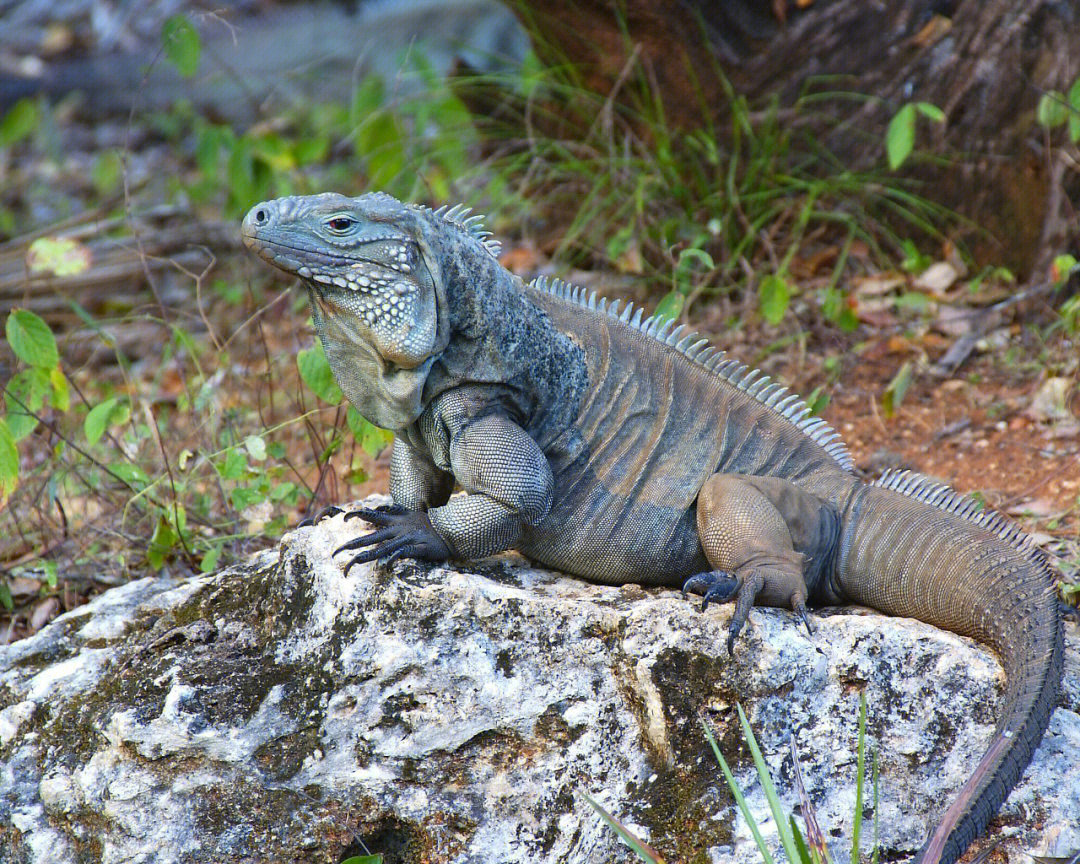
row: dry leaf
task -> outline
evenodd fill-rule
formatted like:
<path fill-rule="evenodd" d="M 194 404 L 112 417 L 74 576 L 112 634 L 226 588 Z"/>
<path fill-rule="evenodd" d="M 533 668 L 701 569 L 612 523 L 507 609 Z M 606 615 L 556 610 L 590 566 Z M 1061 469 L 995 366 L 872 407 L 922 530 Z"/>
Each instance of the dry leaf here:
<path fill-rule="evenodd" d="M 949 32 L 952 24 L 951 19 L 935 13 L 911 40 L 912 44 L 921 48 L 928 47 L 936 42 Z"/>
<path fill-rule="evenodd" d="M 26 597 L 35 596 L 39 593 L 42 586 L 41 580 L 22 576 L 8 577 L 8 585 L 10 593 L 14 597 Z"/>
<path fill-rule="evenodd" d="M 36 605 L 30 617 L 29 628 L 30 633 L 35 633 L 52 620 L 59 610 L 60 605 L 58 599 L 54 597 L 46 598 Z"/>
<path fill-rule="evenodd" d="M 877 275 L 856 278 L 851 281 L 853 293 L 859 298 L 882 296 L 906 285 L 906 277 L 893 273 L 882 273 Z"/>
<path fill-rule="evenodd" d="M 959 276 L 957 269 L 950 263 L 943 261 L 932 264 L 914 280 L 913 285 L 915 289 L 928 292 L 938 297 L 942 296 L 947 289 L 953 285 Z"/>

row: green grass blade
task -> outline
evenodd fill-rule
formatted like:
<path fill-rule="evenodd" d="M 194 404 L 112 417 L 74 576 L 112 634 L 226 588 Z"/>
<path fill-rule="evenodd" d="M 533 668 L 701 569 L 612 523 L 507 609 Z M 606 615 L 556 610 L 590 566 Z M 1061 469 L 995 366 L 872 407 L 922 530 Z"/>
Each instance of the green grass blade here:
<path fill-rule="evenodd" d="M 818 856 L 812 854 L 795 819 L 794 814 L 789 817 L 790 826 L 795 845 L 799 855 L 798 861 L 802 864 L 819 864 L 820 860 Z"/>
<path fill-rule="evenodd" d="M 865 695 L 860 692 L 860 705 L 858 722 L 856 795 L 851 854 L 851 864 L 859 864 L 860 854 L 860 839 L 863 815 L 863 791 L 864 781 L 867 709 Z"/>
<path fill-rule="evenodd" d="M 873 846 L 871 854 L 871 864 L 878 864 L 879 858 L 879 766 L 876 748 L 872 749 L 872 774 L 873 796 Z"/>
<path fill-rule="evenodd" d="M 708 724 L 703 722 L 703 727 L 708 741 L 720 766 L 731 791 L 741 812 L 749 827 L 756 844 L 762 856 L 764 864 L 776 864 L 753 817 L 744 796 L 723 756 Z M 791 857 L 791 861 L 797 860 Z"/>
<path fill-rule="evenodd" d="M 774 819 L 776 823 L 779 836 L 789 861 L 798 861 L 793 839 L 783 812 L 783 808 L 771 779 L 770 773 L 742 707 L 738 705 L 737 709 L 744 736 L 752 755 L 760 779 Z"/>
<path fill-rule="evenodd" d="M 583 797 L 597 812 L 603 821 L 607 823 L 630 849 L 647 864 L 667 864 L 658 852 L 633 835 L 630 831 L 609 813 L 601 805 L 588 795 L 583 793 Z"/>

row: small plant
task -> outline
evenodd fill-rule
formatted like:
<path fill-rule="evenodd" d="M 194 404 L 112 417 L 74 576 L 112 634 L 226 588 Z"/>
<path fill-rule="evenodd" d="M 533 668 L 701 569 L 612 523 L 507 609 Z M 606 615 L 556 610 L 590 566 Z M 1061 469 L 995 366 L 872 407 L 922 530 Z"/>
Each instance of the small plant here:
<path fill-rule="evenodd" d="M 709 108 L 702 106 L 702 128 L 676 131 L 669 123 L 655 85 L 631 52 L 616 101 L 589 91 L 570 62 L 543 66 L 531 58 L 517 82 L 512 78 L 499 89 L 505 104 L 500 119 L 479 120 L 480 138 L 494 152 L 486 167 L 527 203 L 532 221 L 566 226 L 554 240 L 540 243 L 571 264 L 588 267 L 605 266 L 655 284 L 671 284 L 658 307 L 662 317 L 685 316 L 697 299 L 757 294 L 759 313 L 771 324 L 781 323 L 801 289 L 790 273 L 795 259 L 823 237 L 835 238 L 842 249 L 820 303 L 829 319 L 850 330 L 856 323 L 842 285 L 852 243 L 858 239 L 876 253 L 900 243 L 892 227 L 900 220 L 931 236 L 947 214 L 912 193 L 909 181 L 849 170 L 780 110 L 778 100 L 753 107 L 721 77 L 727 96 L 727 114 L 715 122 Z M 811 111 L 810 97 L 790 110 Z"/>
<path fill-rule="evenodd" d="M 786 814 L 755 736 L 741 706 L 737 706 L 740 724 L 788 861 L 794 864 L 832 864 L 833 859 L 818 823 L 814 809 L 803 787 L 798 753 L 793 737 L 791 741 L 792 756 L 802 815 L 806 825 L 806 834 L 801 830 L 793 814 Z M 860 844 L 863 822 L 866 751 L 866 726 L 867 712 L 865 696 L 860 694 L 857 741 L 856 793 L 850 862 L 856 864 L 861 861 Z M 703 722 L 704 733 L 757 846 L 764 864 L 775 864 L 775 859 L 750 810 L 744 794 L 721 751 L 709 725 Z M 585 794 L 585 799 L 630 848 L 647 864 L 664 864 L 664 860 L 657 851 L 640 840 L 593 799 Z M 873 814 L 873 846 L 869 864 L 878 863 L 878 801 L 879 781 L 876 754 L 872 754 Z"/>
<path fill-rule="evenodd" d="M 1054 90 L 1046 92 L 1040 97 L 1036 110 L 1036 122 L 1049 133 L 1056 128 L 1065 126 L 1068 139 L 1072 144 L 1080 143 L 1080 76 L 1071 85 L 1066 94 Z"/>
<path fill-rule="evenodd" d="M 890 170 L 895 171 L 903 166 L 914 150 L 917 119 L 920 115 L 935 123 L 942 123 L 946 120 L 944 112 L 930 102 L 915 102 L 903 105 L 891 119 L 885 132 L 885 144 L 887 159 Z"/>

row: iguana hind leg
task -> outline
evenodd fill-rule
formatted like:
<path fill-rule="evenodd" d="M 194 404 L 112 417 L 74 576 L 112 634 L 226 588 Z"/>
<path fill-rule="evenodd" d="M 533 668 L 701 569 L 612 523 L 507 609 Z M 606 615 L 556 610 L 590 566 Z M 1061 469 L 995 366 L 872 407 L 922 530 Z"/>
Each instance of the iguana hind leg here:
<path fill-rule="evenodd" d="M 718 473 L 710 478 L 699 493 L 696 514 L 700 542 L 713 571 L 692 576 L 684 585 L 684 590 L 704 594 L 703 611 L 710 602 L 735 601 L 735 609 L 731 621 L 727 643 L 729 654 L 753 604 L 787 607 L 799 614 L 810 631 L 806 605 L 811 586 L 819 579 L 837 534 L 838 517 L 823 500 L 782 479 Z"/>

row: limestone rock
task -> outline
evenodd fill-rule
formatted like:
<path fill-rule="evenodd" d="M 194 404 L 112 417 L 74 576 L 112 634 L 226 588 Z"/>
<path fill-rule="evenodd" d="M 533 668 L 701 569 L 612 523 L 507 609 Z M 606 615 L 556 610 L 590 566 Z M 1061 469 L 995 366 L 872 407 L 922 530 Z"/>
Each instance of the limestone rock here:
<path fill-rule="evenodd" d="M 798 740 L 806 788 L 823 829 L 839 851 L 848 847 L 853 817 L 858 694 L 866 693 L 869 736 L 880 759 L 880 839 L 890 857 L 913 851 L 974 764 L 993 726 L 1002 674 L 992 656 L 968 640 L 914 622 L 850 610 L 821 612 L 812 637 L 784 610 L 755 609 L 731 659 L 724 649 L 728 608 L 701 613 L 675 591 L 593 585 L 529 566 L 512 555 L 461 568 L 400 562 L 390 569 L 357 565 L 346 576 L 330 554 L 362 524 L 337 518 L 286 535 L 280 547 L 220 573 L 188 580 L 146 579 L 114 589 L 22 641 L 0 649 L 0 860 L 7 862 L 335 862 L 366 850 L 384 853 L 386 862 L 598 862 L 635 860 L 582 799 L 588 792 L 672 860 L 752 863 L 760 860 L 701 732 L 702 719 L 710 723 L 775 848 L 775 832 L 735 720 L 737 703 L 745 706 L 787 806 L 797 805 L 788 738 Z M 1000 838 L 1011 864 L 1026 862 L 1025 851 L 1061 858 L 1080 846 L 1080 642 L 1070 623 L 1065 690 L 1041 748 L 979 849 Z"/>

